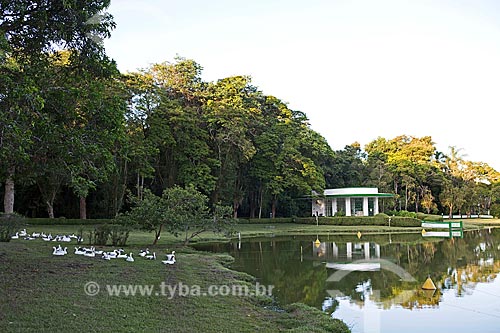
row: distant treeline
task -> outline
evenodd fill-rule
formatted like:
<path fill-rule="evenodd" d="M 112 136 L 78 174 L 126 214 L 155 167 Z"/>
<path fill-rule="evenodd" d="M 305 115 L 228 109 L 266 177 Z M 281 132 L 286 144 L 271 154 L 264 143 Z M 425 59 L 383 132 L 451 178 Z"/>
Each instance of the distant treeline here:
<path fill-rule="evenodd" d="M 431 137 L 416 138 L 404 135 L 392 139 L 378 138 L 362 148 L 356 143 L 334 152 L 324 138 L 310 127 L 305 113 L 291 109 L 278 98 L 264 94 L 245 76 L 234 76 L 207 83 L 201 79 L 202 66 L 192 60 L 177 57 L 174 62 L 155 64 L 134 73 L 120 73 L 95 38 L 105 38 L 114 26 L 113 18 L 106 14 L 96 24 L 83 24 L 110 4 L 105 1 L 93 1 L 89 4 L 35 7 L 28 14 L 31 20 L 15 16 L 27 5 L 24 0 L 9 4 L 0 20 L 0 98 L 0 177 L 5 213 L 16 212 L 30 217 L 111 218 L 128 208 L 128 195 L 141 197 L 146 188 L 157 194 L 174 185 L 193 186 L 210 197 L 211 202 L 232 206 L 235 216 L 250 218 L 308 216 L 311 211 L 310 193 L 327 188 L 359 186 L 376 186 L 381 191 L 395 194 L 395 198 L 382 200 L 381 210 L 425 212 L 434 214 L 498 212 L 500 196 L 498 173 L 485 163 L 465 161 L 454 146 L 447 152 L 437 152 Z"/>

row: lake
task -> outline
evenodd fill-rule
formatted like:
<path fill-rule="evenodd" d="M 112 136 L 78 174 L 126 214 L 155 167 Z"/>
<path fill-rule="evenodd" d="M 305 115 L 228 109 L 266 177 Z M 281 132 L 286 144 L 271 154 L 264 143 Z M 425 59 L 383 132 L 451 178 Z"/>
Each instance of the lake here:
<path fill-rule="evenodd" d="M 402 234 L 347 236 L 328 235 L 275 237 L 261 238 L 222 244 L 201 245 L 198 249 L 219 252 L 227 252 L 236 259 L 231 268 L 256 276 L 261 284 L 274 285 L 273 295 L 279 304 L 301 302 L 317 308 L 346 322 L 355 333 L 362 332 L 500 332 L 500 280 L 497 275 L 500 271 L 500 229 L 464 232 L 464 238 L 423 238 L 421 234 Z M 421 288 L 428 277 L 435 283 L 437 290 L 425 290 Z"/>

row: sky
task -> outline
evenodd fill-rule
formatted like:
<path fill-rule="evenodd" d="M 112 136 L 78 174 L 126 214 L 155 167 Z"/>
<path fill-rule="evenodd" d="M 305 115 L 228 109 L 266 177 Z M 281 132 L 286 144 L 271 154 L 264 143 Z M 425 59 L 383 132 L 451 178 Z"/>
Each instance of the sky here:
<path fill-rule="evenodd" d="M 403 134 L 417 137 L 431 136 L 438 150 L 448 154 L 450 145 L 456 147 L 467 161 L 485 162 L 500 172 L 500 123 L 496 121 L 500 108 L 500 1 L 486 0 L 277 0 L 112 0 L 108 12 L 114 16 L 117 27 L 104 43 L 108 55 L 116 61 L 119 69 L 124 72 L 145 68 L 154 63 L 173 62 L 176 55 L 195 60 L 203 67 L 202 79 L 212 81 L 235 75 L 250 75 L 253 84 L 266 95 L 272 95 L 287 103 L 290 108 L 305 112 L 313 129 L 325 137 L 334 151 L 358 141 L 362 147 L 378 137 L 390 139 Z"/>

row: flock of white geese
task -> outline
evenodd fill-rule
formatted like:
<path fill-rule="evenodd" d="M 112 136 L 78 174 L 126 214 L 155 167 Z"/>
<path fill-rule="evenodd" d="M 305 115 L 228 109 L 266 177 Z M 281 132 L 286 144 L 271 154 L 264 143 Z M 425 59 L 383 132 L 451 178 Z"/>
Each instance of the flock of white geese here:
<path fill-rule="evenodd" d="M 132 252 L 127 254 L 123 249 L 116 249 L 112 251 L 97 250 L 94 246 L 88 247 L 80 247 L 76 246 L 74 249 L 74 254 L 92 258 L 99 257 L 105 260 L 120 259 L 124 259 L 128 262 L 134 262 L 135 260 Z M 52 236 L 51 234 L 47 235 L 43 233 L 38 233 L 34 232 L 30 234 L 27 233 L 26 229 L 22 229 L 10 238 L 15 239 L 34 240 L 39 238 L 45 241 L 62 242 L 71 242 L 73 239 L 81 243 L 82 239 L 75 235 L 60 235 Z M 139 251 L 138 255 L 143 258 L 149 260 L 156 260 L 157 258 L 155 252 L 150 252 L 149 249 Z M 60 244 L 57 246 L 53 246 L 53 250 L 52 254 L 55 256 L 63 256 L 68 254 L 68 247 L 63 248 Z M 166 265 L 172 265 L 176 262 L 175 255 L 175 250 L 170 253 L 166 254 L 166 260 L 162 260 L 162 263 Z"/>

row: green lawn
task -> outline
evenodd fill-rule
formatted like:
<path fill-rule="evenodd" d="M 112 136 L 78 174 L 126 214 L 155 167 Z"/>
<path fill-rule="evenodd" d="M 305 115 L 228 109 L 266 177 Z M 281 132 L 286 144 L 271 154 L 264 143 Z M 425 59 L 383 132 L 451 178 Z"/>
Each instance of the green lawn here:
<path fill-rule="evenodd" d="M 189 247 L 181 247 L 182 240 L 164 232 L 156 247 L 150 245 L 154 237 L 153 233 L 132 231 L 125 250 L 135 254 L 136 260 L 132 264 L 123 259 L 110 261 L 73 255 L 75 242 L 70 243 L 68 255 L 59 257 L 51 255 L 54 242 L 16 240 L 0 244 L 0 332 L 161 332 L 274 332 L 283 331 L 306 332 L 343 332 L 348 330 L 344 324 L 330 318 L 319 310 L 298 304 L 282 308 L 269 297 L 217 296 L 141 296 L 109 296 L 105 290 L 105 285 L 152 285 L 157 291 L 162 282 L 173 287 L 181 283 L 186 286 L 198 285 L 205 291 L 209 285 L 231 285 L 240 284 L 254 286 L 254 279 L 246 274 L 233 271 L 226 267 L 233 259 L 226 255 L 219 255 L 196 251 Z M 342 237 L 354 237 L 359 230 L 364 236 L 379 238 L 382 243 L 389 233 L 395 237 L 399 234 L 409 241 L 422 241 L 419 236 L 420 228 L 403 228 L 372 226 L 341 226 L 271 223 L 267 224 L 239 224 L 235 228 L 242 238 L 296 235 L 328 235 Z M 28 232 L 36 231 L 55 234 L 68 234 L 77 233 L 80 227 L 76 225 L 38 225 L 26 227 Z M 500 220 L 464 220 L 465 228 L 470 229 L 500 226 Z M 137 256 L 138 250 L 147 247 L 159 255 L 159 260 L 149 261 Z M 204 232 L 194 242 L 229 241 L 222 236 Z M 85 295 L 84 285 L 93 280 L 101 286 L 101 292 L 94 296 Z M 177 251 L 177 263 L 172 266 L 164 266 L 160 260 L 173 249 Z M 84 239 L 93 226 L 84 226 Z"/>
<path fill-rule="evenodd" d="M 130 285 L 153 286 L 157 293 L 162 282 L 169 286 L 199 286 L 205 293 L 210 285 L 246 285 L 253 289 L 254 278 L 246 274 L 230 270 L 226 267 L 232 260 L 230 256 L 197 252 L 191 248 L 178 246 L 172 236 L 164 234 L 156 247 L 148 246 L 160 256 L 155 262 L 136 256 L 134 263 L 127 262 L 123 259 L 105 260 L 74 255 L 74 243 L 60 245 L 69 247 L 68 256 L 52 256 L 52 248 L 57 242 L 14 240 L 0 245 L 0 332 L 257 332 L 349 332 L 342 322 L 330 318 L 319 310 L 298 304 L 281 308 L 268 296 L 184 296 L 177 294 L 172 297 L 168 294 L 145 296 L 110 296 L 106 291 L 106 285 Z M 153 239 L 153 234 L 135 231 L 131 233 L 130 244 L 125 249 L 137 255 L 138 249 L 146 247 Z M 78 226 L 35 226 L 27 230 L 56 234 L 77 232 Z M 98 283 L 102 290 L 95 296 L 87 296 L 83 287 L 90 281 Z M 162 264 L 160 260 L 172 249 L 176 250 L 177 263 L 172 266 Z"/>

